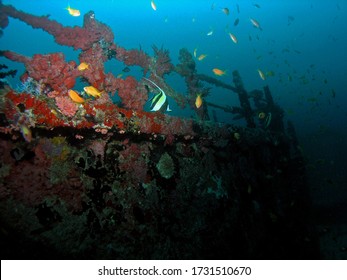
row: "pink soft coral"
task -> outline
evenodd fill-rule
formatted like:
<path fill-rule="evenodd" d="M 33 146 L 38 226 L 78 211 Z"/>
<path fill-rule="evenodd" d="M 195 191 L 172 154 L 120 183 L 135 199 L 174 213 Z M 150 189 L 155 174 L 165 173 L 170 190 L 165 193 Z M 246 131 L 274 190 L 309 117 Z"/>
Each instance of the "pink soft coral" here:
<path fill-rule="evenodd" d="M 69 97 L 65 96 L 59 96 L 55 98 L 56 104 L 62 114 L 68 117 L 73 117 L 76 113 L 78 109 L 78 107 Z"/>

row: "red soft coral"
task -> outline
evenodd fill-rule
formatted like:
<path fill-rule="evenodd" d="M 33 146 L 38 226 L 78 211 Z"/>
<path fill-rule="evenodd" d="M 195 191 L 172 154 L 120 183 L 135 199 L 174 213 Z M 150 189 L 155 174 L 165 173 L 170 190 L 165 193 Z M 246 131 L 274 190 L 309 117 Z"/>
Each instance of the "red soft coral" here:
<path fill-rule="evenodd" d="M 125 108 L 130 109 L 143 111 L 143 107 L 146 102 L 148 98 L 147 91 L 143 88 L 139 87 L 137 82 L 133 77 L 129 76 L 123 82 L 120 88 L 118 94 L 121 99 L 123 104 Z"/>

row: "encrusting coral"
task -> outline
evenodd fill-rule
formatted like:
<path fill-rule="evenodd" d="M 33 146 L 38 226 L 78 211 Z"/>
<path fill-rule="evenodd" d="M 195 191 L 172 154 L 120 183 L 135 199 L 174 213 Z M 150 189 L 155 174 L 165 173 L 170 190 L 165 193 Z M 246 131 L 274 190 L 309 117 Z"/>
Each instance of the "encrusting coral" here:
<path fill-rule="evenodd" d="M 163 178 L 168 179 L 172 177 L 174 175 L 175 167 L 174 163 L 170 155 L 166 152 L 161 156 L 161 157 L 159 161 L 156 166 L 158 171 Z"/>

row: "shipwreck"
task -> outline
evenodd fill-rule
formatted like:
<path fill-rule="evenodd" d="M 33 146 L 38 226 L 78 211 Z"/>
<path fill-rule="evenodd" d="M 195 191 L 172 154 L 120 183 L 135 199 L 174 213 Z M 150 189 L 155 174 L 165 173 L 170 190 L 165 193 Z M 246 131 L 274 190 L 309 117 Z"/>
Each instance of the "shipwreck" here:
<path fill-rule="evenodd" d="M 238 71 L 233 72 L 233 84 L 225 84 L 215 78 L 197 73 L 193 57 L 188 50 L 181 48 L 178 65 L 172 65 L 168 51 L 153 46 L 153 57 L 139 49 L 125 49 L 114 42 L 114 35 L 108 26 L 100 22 L 92 11 L 84 15 L 83 27 L 66 27 L 46 16 L 31 15 L 8 5 L 0 5 L 0 27 L 5 31 L 10 16 L 53 35 L 57 43 L 80 51 L 79 62 L 67 61 L 63 53 L 38 54 L 28 57 L 10 50 L 1 50 L 0 55 L 10 60 L 23 63 L 26 71 L 19 76 L 24 88 L 17 90 L 2 81 L 0 92 L 0 185 L 1 258 L 112 259 L 292 259 L 318 258 L 319 250 L 316 235 L 310 221 L 310 202 L 304 162 L 292 122 L 283 123 L 284 112 L 273 100 L 269 87 L 247 92 Z M 103 63 L 114 58 L 128 66 L 138 65 L 142 69 L 143 75 L 152 81 L 180 106 L 190 108 L 197 115 L 194 119 L 171 116 L 162 111 L 150 112 L 143 109 L 153 88 L 147 80 L 129 76 L 124 79 L 105 72 Z M 221 87 L 238 96 L 239 106 L 223 106 L 203 101 L 198 109 L 194 104 L 197 94 L 201 94 L 202 99 L 209 94 L 208 86 Z M 218 123 L 208 112 L 209 107 L 229 113 L 236 119 L 245 119 L 246 126 Z M 173 72 L 178 73 L 186 83 L 187 93 L 179 93 L 165 81 L 165 75 Z M 89 97 L 78 92 L 74 99 L 71 92 L 78 81 L 102 91 L 100 97 Z M 2 65 L 1 77 L 17 74 Z M 81 71 L 77 68 L 82 62 L 89 67 Z M 114 95 L 119 96 L 120 102 L 111 100 Z"/>

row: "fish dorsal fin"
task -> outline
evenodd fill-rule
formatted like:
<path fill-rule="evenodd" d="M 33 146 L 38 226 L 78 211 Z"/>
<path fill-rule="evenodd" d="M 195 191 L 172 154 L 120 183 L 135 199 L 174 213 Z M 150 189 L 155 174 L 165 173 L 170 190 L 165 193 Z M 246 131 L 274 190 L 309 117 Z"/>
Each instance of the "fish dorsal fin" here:
<path fill-rule="evenodd" d="M 160 90 L 161 93 L 165 94 L 165 92 L 155 83 L 151 80 L 145 77 L 144 78 L 144 79 L 150 82 L 156 87 Z"/>
<path fill-rule="evenodd" d="M 151 80 L 144 77 L 144 79 L 148 81 L 154 85 L 160 92 L 154 95 L 150 100 L 151 103 L 150 108 L 151 111 L 161 111 L 163 107 L 164 109 L 165 107 L 166 111 L 170 112 L 171 110 L 169 107 L 167 97 L 164 91 L 155 83 Z"/>

